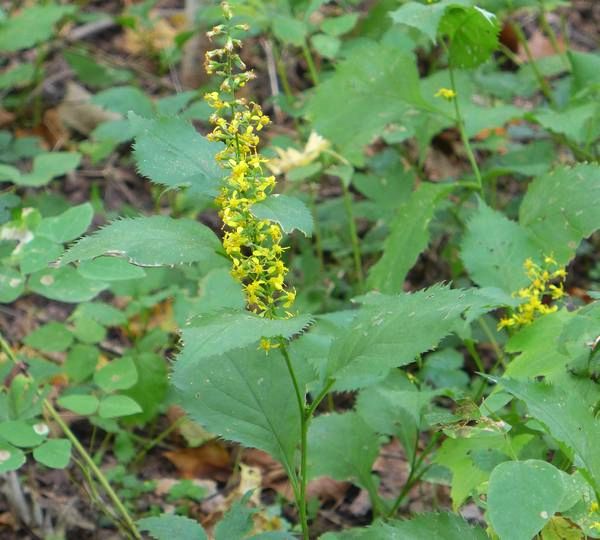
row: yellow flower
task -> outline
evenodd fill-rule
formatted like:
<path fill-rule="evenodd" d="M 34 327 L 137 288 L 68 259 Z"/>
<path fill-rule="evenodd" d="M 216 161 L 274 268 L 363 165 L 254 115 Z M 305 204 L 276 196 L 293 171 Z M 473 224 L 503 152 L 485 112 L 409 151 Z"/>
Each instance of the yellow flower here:
<path fill-rule="evenodd" d="M 449 101 L 450 101 L 456 97 L 457 95 L 455 91 L 451 89 L 447 88 L 441 88 L 435 93 L 435 97 L 440 97 Z"/>
<path fill-rule="evenodd" d="M 498 329 L 517 327 L 530 324 L 538 317 L 558 311 L 558 306 L 548 304 L 543 301 L 549 297 L 553 300 L 558 300 L 565 296 L 563 280 L 564 281 L 567 272 L 563 269 L 553 269 L 558 265 L 553 257 L 547 255 L 544 259 L 544 267 L 539 266 L 529 258 L 524 261 L 524 269 L 527 276 L 531 281 L 530 285 L 518 290 L 514 295 L 526 300 L 523 304 L 519 305 L 513 314 L 500 320 L 498 324 Z M 556 279 L 560 280 L 559 284 L 550 283 Z"/>

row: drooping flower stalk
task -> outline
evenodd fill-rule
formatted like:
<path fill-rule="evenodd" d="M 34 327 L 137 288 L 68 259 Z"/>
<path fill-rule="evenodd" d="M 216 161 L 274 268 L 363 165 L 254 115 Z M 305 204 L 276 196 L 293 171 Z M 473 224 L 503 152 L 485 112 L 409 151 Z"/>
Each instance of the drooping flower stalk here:
<path fill-rule="evenodd" d="M 271 122 L 259 105 L 237 96 L 239 90 L 255 77 L 253 72 L 247 69 L 238 52 L 243 44 L 231 34 L 236 31 L 248 31 L 248 25 L 230 24 L 232 13 L 226 1 L 222 5 L 226 23 L 215 26 L 208 34 L 211 39 L 215 38 L 223 41 L 223 47 L 206 52 L 205 66 L 207 73 L 223 77 L 219 90 L 206 94 L 205 99 L 214 112 L 209 119 L 214 128 L 208 136 L 209 140 L 222 142 L 226 147 L 216 155 L 216 160 L 227 173 L 225 184 L 216 200 L 219 207 L 224 230 L 223 246 L 232 263 L 232 276 L 243 285 L 249 310 L 262 316 L 270 318 L 290 315 L 285 310 L 291 306 L 295 299 L 295 291 L 284 284 L 285 277 L 288 271 L 282 259 L 285 248 L 281 244 L 283 233 L 279 224 L 256 218 L 252 212 L 252 205 L 264 201 L 272 191 L 276 183 L 275 177 L 264 173 L 267 159 L 262 156 L 258 149 L 260 142 L 259 132 Z M 264 341 L 263 346 L 268 347 L 268 343 Z"/>

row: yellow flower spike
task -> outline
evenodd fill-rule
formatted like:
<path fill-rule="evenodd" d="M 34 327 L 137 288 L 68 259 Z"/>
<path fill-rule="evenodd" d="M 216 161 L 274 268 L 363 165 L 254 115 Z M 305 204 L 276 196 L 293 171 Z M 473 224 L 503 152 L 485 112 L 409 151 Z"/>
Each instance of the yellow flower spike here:
<path fill-rule="evenodd" d="M 511 316 L 503 318 L 498 322 L 498 329 L 524 326 L 532 323 L 538 317 L 558 311 L 558 305 L 550 305 L 543 300 L 559 300 L 565 296 L 564 287 L 564 280 L 567 272 L 563 269 L 551 270 L 558 265 L 552 256 L 545 256 L 543 268 L 536 264 L 529 258 L 524 261 L 524 270 L 531 282 L 529 286 L 519 289 L 514 295 L 526 300 L 523 304 L 519 305 Z M 561 280 L 557 285 L 550 282 L 557 279 Z"/>
<path fill-rule="evenodd" d="M 449 101 L 453 100 L 457 95 L 455 91 L 451 89 L 447 88 L 441 88 L 435 93 L 434 97 L 440 97 Z"/>

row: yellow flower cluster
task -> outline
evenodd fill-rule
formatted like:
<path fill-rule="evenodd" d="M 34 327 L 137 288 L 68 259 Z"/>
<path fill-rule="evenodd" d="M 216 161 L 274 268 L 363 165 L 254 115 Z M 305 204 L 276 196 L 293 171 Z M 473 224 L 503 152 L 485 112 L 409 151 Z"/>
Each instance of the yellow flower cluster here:
<path fill-rule="evenodd" d="M 456 97 L 457 95 L 455 91 L 451 89 L 447 88 L 441 88 L 436 92 L 434 97 L 440 97 L 449 101 L 450 101 Z"/>
<path fill-rule="evenodd" d="M 510 317 L 502 318 L 498 325 L 498 329 L 524 326 L 530 324 L 539 316 L 555 312 L 559 308 L 555 305 L 551 306 L 543 302 L 546 297 L 555 300 L 561 299 L 565 294 L 564 289 L 564 280 L 566 276 L 566 271 L 558 265 L 556 261 L 550 256 L 546 256 L 542 266 L 536 264 L 530 259 L 525 260 L 524 267 L 526 273 L 531 282 L 529 286 L 521 289 L 515 294 L 519 297 L 527 301 L 520 305 Z"/>
<path fill-rule="evenodd" d="M 209 140 L 224 142 L 224 149 L 216 155 L 216 160 L 227 172 L 225 184 L 216 200 L 219 207 L 224 230 L 223 247 L 232 261 L 232 276 L 243 285 L 249 310 L 269 318 L 277 317 L 281 309 L 289 308 L 295 300 L 295 291 L 286 287 L 284 281 L 288 270 L 281 259 L 285 249 L 281 244 L 283 234 L 280 225 L 269 221 L 257 219 L 251 212 L 252 205 L 265 200 L 272 191 L 276 182 L 275 177 L 266 175 L 262 167 L 268 162 L 258 151 L 260 140 L 258 133 L 271 122 L 259 105 L 236 97 L 236 92 L 255 76 L 247 69 L 237 52 L 241 47 L 241 41 L 232 37 L 232 30 L 248 30 L 248 25 L 229 25 L 233 14 L 225 1 L 221 6 L 227 23 L 216 26 L 208 33 L 209 37 L 223 40 L 224 47 L 206 52 L 206 73 L 222 76 L 220 90 L 206 94 L 205 100 L 214 111 L 209 120 L 215 128 L 208 136 Z"/>

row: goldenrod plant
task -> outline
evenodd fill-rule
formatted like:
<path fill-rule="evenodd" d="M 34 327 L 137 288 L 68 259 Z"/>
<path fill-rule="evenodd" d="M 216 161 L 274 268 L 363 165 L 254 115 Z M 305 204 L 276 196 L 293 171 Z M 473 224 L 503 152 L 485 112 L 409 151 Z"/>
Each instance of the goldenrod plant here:
<path fill-rule="evenodd" d="M 160 19 L 163 5 L 133 2 L 119 17 L 104 18 L 102 3 L 25 2 L 0 12 L 0 121 L 0 431 L 1 515 L 13 501 L 13 534 L 52 538 L 89 534 L 38 497 L 71 501 L 102 535 L 163 540 L 372 539 L 550 540 L 600 538 L 600 327 L 598 233 L 600 229 L 599 57 L 558 37 L 548 11 L 571 25 L 567 3 L 547 0 L 411 1 L 333 2 L 235 0 L 203 3 L 196 14 L 176 12 L 177 30 L 139 65 L 119 55 L 128 34 Z M 203 456 L 206 448 L 230 464 L 228 482 L 181 481 L 177 454 Z M 287 476 L 271 497 L 271 483 L 247 467 L 248 447 L 268 454 L 260 459 Z M 555 54 L 539 60 L 518 22 L 535 20 Z M 317 493 L 323 476 L 352 486 L 335 506 L 324 509 Z M 179 89 L 178 60 L 191 53 L 185 63 L 205 70 L 198 88 Z M 173 461 L 172 478 L 161 478 L 165 458 Z M 97 48 L 97 31 L 114 46 Z"/>

